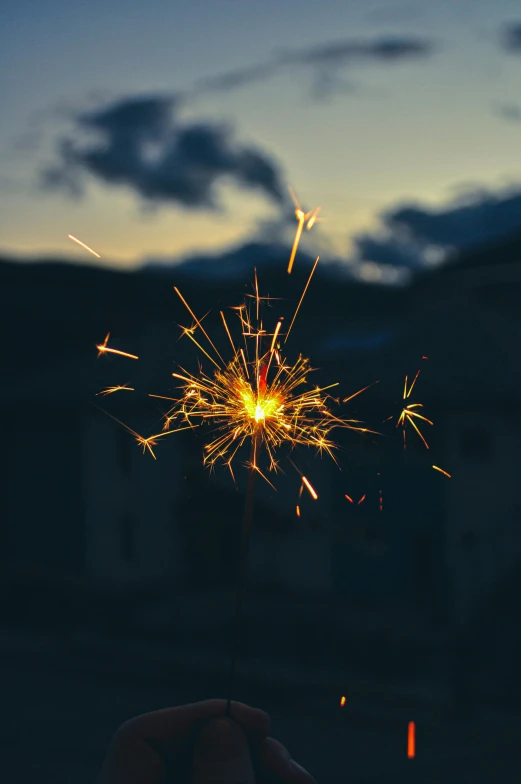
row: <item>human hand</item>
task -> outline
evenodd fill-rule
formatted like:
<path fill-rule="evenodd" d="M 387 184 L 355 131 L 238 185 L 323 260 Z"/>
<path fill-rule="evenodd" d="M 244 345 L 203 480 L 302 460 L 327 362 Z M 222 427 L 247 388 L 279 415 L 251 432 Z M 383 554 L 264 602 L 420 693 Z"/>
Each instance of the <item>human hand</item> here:
<path fill-rule="evenodd" d="M 316 784 L 311 775 L 295 762 L 282 744 L 270 737 L 270 718 L 264 711 L 236 702 L 231 703 L 231 720 L 226 717 L 226 700 L 214 699 L 145 714 L 129 720 L 119 728 L 112 740 L 102 767 L 98 784 L 270 784 Z"/>

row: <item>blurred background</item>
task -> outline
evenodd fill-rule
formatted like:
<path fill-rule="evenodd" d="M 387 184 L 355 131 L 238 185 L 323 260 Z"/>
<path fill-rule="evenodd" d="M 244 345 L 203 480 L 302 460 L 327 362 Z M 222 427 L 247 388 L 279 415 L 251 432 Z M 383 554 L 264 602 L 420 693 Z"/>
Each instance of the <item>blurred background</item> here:
<path fill-rule="evenodd" d="M 301 448 L 293 458 L 319 495 L 299 494 L 301 476 L 283 459 L 274 487 L 258 482 L 235 697 L 269 711 L 274 733 L 320 782 L 518 782 L 521 682 L 521 503 L 519 495 L 521 368 L 519 359 L 521 266 L 521 16 L 516 2 L 472 0 L 425 2 L 276 2 L 122 3 L 6 2 L 3 13 L 0 54 L 3 115 L 0 131 L 0 321 L 2 337 L 0 529 L 1 765 L 6 782 L 92 782 L 114 730 L 133 714 L 226 694 L 247 452 L 237 458 L 235 485 L 225 467 L 210 473 L 201 460 L 209 431 L 182 431 L 157 442 L 155 461 L 114 418 L 146 437 L 161 430 L 168 403 L 147 394 L 176 396 L 172 371 L 212 369 L 179 330 L 191 321 L 172 288 L 177 285 L 224 353 L 228 346 L 219 315 L 252 293 L 256 267 L 271 329 L 282 315 L 288 325 L 318 254 L 322 256 L 287 345 L 288 361 L 309 356 L 316 385 L 338 382 L 341 400 L 369 385 L 342 410 L 376 433 L 338 432 L 336 462 Z M 396 421 L 402 409 L 404 379 L 419 372 L 411 399 L 434 424 L 419 423 L 427 444 L 409 426 L 406 450 Z M 304 231 L 291 277 L 286 270 L 297 223 L 289 185 L 306 211 L 321 205 L 322 222 Z M 110 330 L 110 347 L 138 355 L 139 361 L 95 351 Z M 416 757 L 407 759 L 407 725 L 417 723 Z M 97 393 L 114 384 L 133 388 L 103 398 Z M 68 239 L 69 233 L 83 240 L 96 254 Z"/>

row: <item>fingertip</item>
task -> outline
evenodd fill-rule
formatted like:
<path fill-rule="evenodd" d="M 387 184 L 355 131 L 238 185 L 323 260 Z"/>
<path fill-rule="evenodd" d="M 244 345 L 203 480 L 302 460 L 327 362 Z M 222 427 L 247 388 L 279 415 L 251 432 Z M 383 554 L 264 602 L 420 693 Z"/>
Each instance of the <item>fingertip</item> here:
<path fill-rule="evenodd" d="M 243 703 L 232 701 L 230 707 L 231 716 L 246 729 L 262 738 L 268 738 L 271 728 L 271 720 L 268 714 L 262 709 L 252 707 Z"/>
<path fill-rule="evenodd" d="M 268 736 L 262 743 L 260 747 L 259 760 L 264 769 L 277 778 L 281 779 L 290 784 L 316 784 L 315 780 L 310 773 L 292 759 L 289 751 L 278 741 Z"/>

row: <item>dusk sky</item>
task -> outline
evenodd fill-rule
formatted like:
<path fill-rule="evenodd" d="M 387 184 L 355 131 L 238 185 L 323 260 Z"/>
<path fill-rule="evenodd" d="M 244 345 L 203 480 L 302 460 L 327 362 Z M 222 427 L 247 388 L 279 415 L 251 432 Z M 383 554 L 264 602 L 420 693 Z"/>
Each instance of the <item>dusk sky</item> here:
<path fill-rule="evenodd" d="M 219 252 L 262 235 L 267 243 L 278 236 L 278 217 L 288 213 L 288 184 L 306 209 L 321 204 L 324 222 L 302 239 L 308 248 L 345 261 L 364 279 L 375 279 L 383 273 L 391 283 L 397 267 L 420 263 L 437 261 L 437 249 L 458 246 L 458 235 L 484 240 L 491 214 L 500 234 L 518 226 L 521 202 L 521 15 L 519 0 L 418 0 L 404 3 L 381 0 L 249 0 L 149 1 L 3 0 L 0 29 L 0 252 L 11 257 L 50 256 L 131 269 L 148 259 L 180 260 L 194 252 Z M 102 254 L 101 262 L 66 239 L 71 232 Z M 381 215 L 415 207 L 400 213 L 398 236 L 388 237 L 391 226 Z M 403 229 L 408 233 L 408 251 L 403 249 Z M 283 237 L 291 242 L 293 223 Z"/>

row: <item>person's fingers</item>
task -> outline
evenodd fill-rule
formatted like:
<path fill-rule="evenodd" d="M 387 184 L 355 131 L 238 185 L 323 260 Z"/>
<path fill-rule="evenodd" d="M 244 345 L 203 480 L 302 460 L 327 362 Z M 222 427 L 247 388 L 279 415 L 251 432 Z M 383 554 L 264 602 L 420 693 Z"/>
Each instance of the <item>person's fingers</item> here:
<path fill-rule="evenodd" d="M 116 733 L 111 743 L 99 777 L 99 784 L 155 784 L 163 779 L 166 770 L 172 768 L 191 770 L 194 737 L 204 722 L 217 717 L 226 717 L 226 701 L 217 699 L 156 711 L 136 717 L 124 723 Z M 231 716 L 253 742 L 259 742 L 269 734 L 270 718 L 265 712 L 237 702 L 231 702 Z"/>
<path fill-rule="evenodd" d="M 257 759 L 263 773 L 267 773 L 277 781 L 287 782 L 287 784 L 316 784 L 315 780 L 312 775 L 296 762 L 292 759 L 290 754 L 286 748 L 278 741 L 273 738 L 269 737 L 262 741 L 259 747 Z"/>
<path fill-rule="evenodd" d="M 200 733 L 194 749 L 191 784 L 247 784 L 255 784 L 255 778 L 248 740 L 246 735 L 237 722 L 226 718 L 211 719 L 203 728 Z"/>
<path fill-rule="evenodd" d="M 174 740 L 191 731 L 198 722 L 225 715 L 227 702 L 223 699 L 213 699 L 181 706 L 169 708 L 142 715 L 132 719 L 123 726 L 129 731 L 139 737 L 144 737 L 167 741 Z M 231 701 L 231 716 L 244 730 L 259 738 L 268 737 L 270 730 L 270 720 L 268 715 L 263 711 L 239 702 Z"/>
<path fill-rule="evenodd" d="M 143 739 L 133 737 L 122 727 L 115 735 L 110 745 L 102 766 L 98 780 L 98 784 L 158 784 L 163 780 L 165 773 L 165 765 L 163 760 L 156 750 Z"/>

